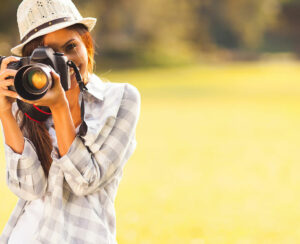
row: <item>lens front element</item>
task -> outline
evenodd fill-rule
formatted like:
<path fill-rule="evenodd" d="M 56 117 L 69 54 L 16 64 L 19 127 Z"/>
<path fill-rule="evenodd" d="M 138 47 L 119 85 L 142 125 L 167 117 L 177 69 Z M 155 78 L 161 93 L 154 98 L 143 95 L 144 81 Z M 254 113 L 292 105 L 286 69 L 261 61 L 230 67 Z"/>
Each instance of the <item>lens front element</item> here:
<path fill-rule="evenodd" d="M 32 100 L 36 99 L 37 94 L 38 95 L 43 95 L 52 85 L 51 69 L 49 66 L 42 64 L 38 63 L 40 64 L 35 64 L 27 66 L 28 67 L 24 69 L 22 76 L 22 88 L 24 92 L 22 93 L 27 93 L 31 99 Z"/>
<path fill-rule="evenodd" d="M 32 89 L 40 90 L 40 89 L 44 88 L 47 84 L 47 77 L 45 73 L 40 70 L 32 70 L 28 73 L 27 80 L 28 78 L 28 83 Z"/>
<path fill-rule="evenodd" d="M 53 83 L 51 73 L 52 68 L 50 66 L 40 63 L 33 63 L 35 64 L 26 65 L 20 68 L 17 72 L 15 76 L 14 82 L 14 86 L 17 93 L 23 98 L 27 100 L 35 100 L 39 99 L 45 95 L 47 91 L 51 88 Z"/>

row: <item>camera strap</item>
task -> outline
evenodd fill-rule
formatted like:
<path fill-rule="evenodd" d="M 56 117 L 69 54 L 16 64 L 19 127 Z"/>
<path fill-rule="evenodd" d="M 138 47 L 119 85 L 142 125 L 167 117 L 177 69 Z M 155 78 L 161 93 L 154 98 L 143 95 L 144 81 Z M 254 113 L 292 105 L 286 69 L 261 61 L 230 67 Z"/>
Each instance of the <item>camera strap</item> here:
<path fill-rule="evenodd" d="M 80 73 L 75 63 L 70 60 L 67 63 L 70 67 L 74 69 L 76 79 L 80 89 L 81 95 L 81 103 L 80 107 L 81 111 L 81 124 L 79 128 L 79 135 L 81 136 L 85 136 L 87 132 L 87 126 L 85 121 L 84 120 L 85 109 L 84 102 L 84 94 L 86 90 L 88 90 L 83 81 Z"/>

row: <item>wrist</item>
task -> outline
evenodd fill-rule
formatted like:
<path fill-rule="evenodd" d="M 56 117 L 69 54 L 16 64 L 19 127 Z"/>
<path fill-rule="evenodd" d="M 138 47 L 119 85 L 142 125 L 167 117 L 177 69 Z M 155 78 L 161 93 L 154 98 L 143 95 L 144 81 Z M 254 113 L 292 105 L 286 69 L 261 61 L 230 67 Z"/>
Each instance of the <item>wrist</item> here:
<path fill-rule="evenodd" d="M 0 119 L 1 121 L 8 118 L 13 117 L 13 113 L 12 112 L 11 107 L 7 109 L 0 112 Z"/>
<path fill-rule="evenodd" d="M 73 126 L 72 118 L 69 106 L 68 100 L 64 101 L 66 102 L 61 102 L 51 106 L 52 107 L 49 107 L 51 111 L 53 120 L 55 125 L 57 122 L 62 123 L 60 122 L 67 123 L 68 123 L 69 120 Z"/>
<path fill-rule="evenodd" d="M 50 109 L 52 113 L 67 109 L 69 110 L 69 106 L 68 101 L 65 97 L 61 99 L 55 103 L 49 106 Z"/>

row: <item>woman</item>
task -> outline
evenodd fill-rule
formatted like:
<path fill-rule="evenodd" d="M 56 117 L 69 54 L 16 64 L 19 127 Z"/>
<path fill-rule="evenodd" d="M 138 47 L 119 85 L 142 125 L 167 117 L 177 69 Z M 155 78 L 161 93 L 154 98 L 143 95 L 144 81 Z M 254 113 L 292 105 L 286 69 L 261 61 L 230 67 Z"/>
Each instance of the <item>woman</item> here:
<path fill-rule="evenodd" d="M 9 63 L 18 59 L 12 56 L 2 60 L 0 72 L 0 114 L 5 140 L 5 150 L 8 186 L 20 199 L 0 238 L 0 243 L 18 244 L 35 243 L 116 243 L 114 199 L 122 173 L 123 166 L 135 149 L 135 130 L 139 114 L 140 98 L 138 91 L 130 84 L 104 83 L 92 72 L 94 51 L 89 31 L 94 27 L 96 20 L 92 18 L 83 18 L 70 0 L 22 0 L 17 13 L 21 43 L 10 51 L 16 56 L 29 56 L 37 46 L 50 46 L 54 51 L 62 53 L 78 67 L 88 91 L 80 92 L 74 72 L 71 71 L 71 88 L 65 92 L 61 85 L 60 76 L 54 71 L 50 71 L 55 84 L 40 100 L 26 101 L 7 87 L 12 85 L 16 70 L 7 68 Z M 15 117 L 13 111 L 17 110 L 16 98 L 35 105 L 49 107 L 52 115 L 45 121 L 36 121 L 19 109 Z M 78 130 L 84 122 L 87 126 L 86 133 L 79 135 Z M 85 110 L 84 118 L 81 109 L 83 105 Z M 85 105 L 79 104 L 82 99 Z"/>

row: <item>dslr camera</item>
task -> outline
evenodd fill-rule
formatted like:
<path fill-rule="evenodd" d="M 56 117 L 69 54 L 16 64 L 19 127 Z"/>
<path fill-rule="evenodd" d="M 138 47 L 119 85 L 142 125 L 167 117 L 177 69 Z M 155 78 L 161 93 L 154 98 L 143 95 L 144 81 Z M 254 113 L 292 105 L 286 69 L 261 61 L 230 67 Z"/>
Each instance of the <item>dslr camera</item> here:
<path fill-rule="evenodd" d="M 44 96 L 49 89 L 53 86 L 53 82 L 52 77 L 50 72 L 53 68 L 60 76 L 61 84 L 65 91 L 70 88 L 70 83 L 69 68 L 67 62 L 67 57 L 63 53 L 55 52 L 52 48 L 48 47 L 38 47 L 33 51 L 31 56 L 27 57 L 23 57 L 18 61 L 9 63 L 6 68 L 17 70 L 17 72 L 14 78 L 14 86 L 10 86 L 9 89 L 15 91 L 23 98 L 27 100 L 35 100 L 39 99 Z M 1 63 L 4 57 L 2 55 L 0 62 Z"/>

